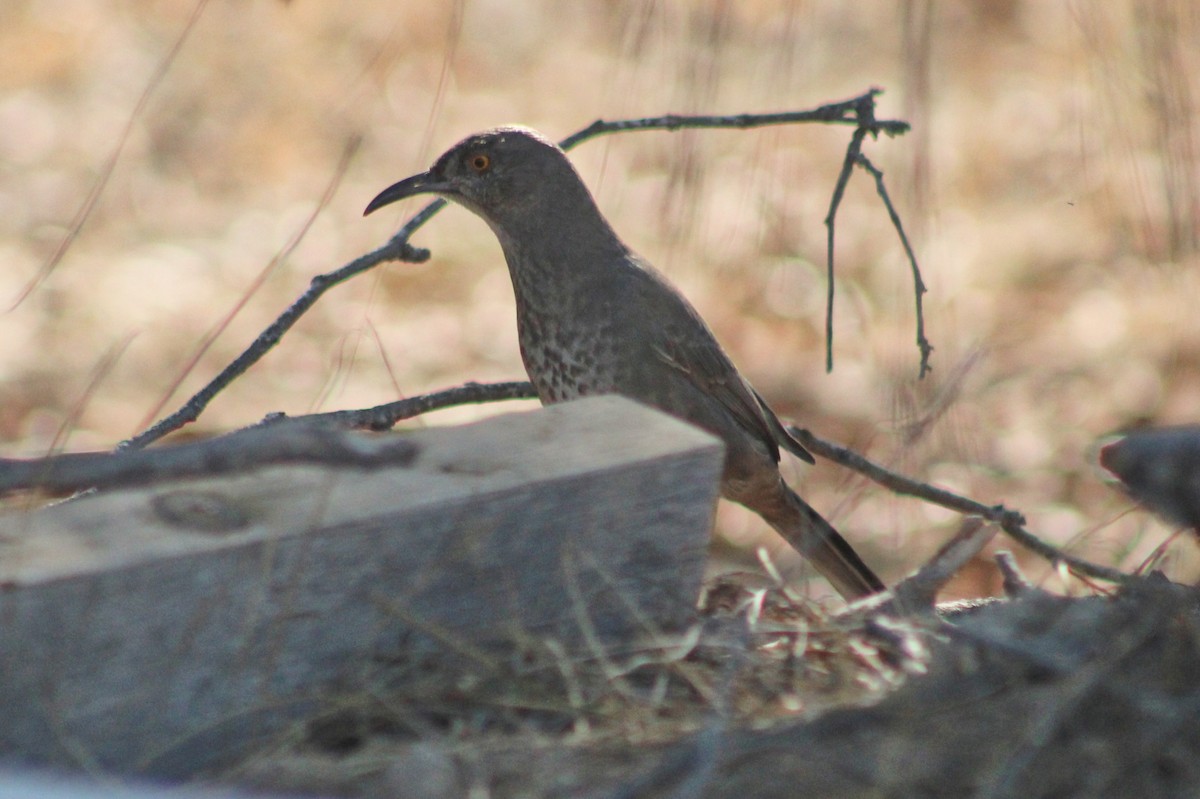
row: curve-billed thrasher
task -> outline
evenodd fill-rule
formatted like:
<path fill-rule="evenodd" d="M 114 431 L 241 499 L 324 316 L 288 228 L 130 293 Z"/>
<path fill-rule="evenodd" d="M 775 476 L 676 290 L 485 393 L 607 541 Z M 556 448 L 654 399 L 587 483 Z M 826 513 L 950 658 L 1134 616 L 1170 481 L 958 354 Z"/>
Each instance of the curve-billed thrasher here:
<path fill-rule="evenodd" d="M 417 194 L 433 193 L 458 203 L 487 221 L 502 245 L 515 291 L 520 349 L 529 377 L 543 403 L 553 403 L 592 394 L 618 393 L 661 409 L 717 435 L 727 446 L 721 494 L 756 511 L 815 566 L 846 599 L 881 591 L 884 586 L 840 534 L 786 485 L 778 470 L 781 446 L 810 463 L 814 459 L 785 429 L 760 395 L 744 380 L 696 311 L 653 267 L 624 245 L 600 212 L 582 180 L 560 147 L 530 129 L 503 127 L 468 137 L 442 155 L 430 169 L 391 186 L 371 201 L 364 213 Z"/>

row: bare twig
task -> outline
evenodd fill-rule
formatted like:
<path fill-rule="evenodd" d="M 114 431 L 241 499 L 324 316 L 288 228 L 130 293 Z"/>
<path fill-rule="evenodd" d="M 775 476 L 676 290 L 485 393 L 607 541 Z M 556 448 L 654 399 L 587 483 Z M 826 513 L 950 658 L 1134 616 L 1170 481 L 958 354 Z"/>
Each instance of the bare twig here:
<path fill-rule="evenodd" d="M 309 420 L 333 424 L 337 426 L 378 431 L 390 429 L 398 422 L 433 411 L 465 404 L 477 404 L 497 401 L 523 399 L 536 399 L 537 395 L 532 385 L 526 380 L 506 383 L 484 384 L 473 382 L 429 394 L 421 395 L 365 409 L 329 412 L 293 417 L 292 421 Z M 257 426 L 271 425 L 288 418 L 282 414 L 267 415 Z"/>
<path fill-rule="evenodd" d="M 1012 538 L 1023 546 L 1049 561 L 1066 565 L 1068 569 L 1076 574 L 1120 584 L 1128 583 L 1132 578 L 1124 572 L 1095 564 L 1064 552 L 1027 531 L 1023 515 L 1002 505 L 989 506 L 938 487 L 893 472 L 848 449 L 823 440 L 804 429 L 789 426 L 789 430 L 809 452 L 851 469 L 898 494 L 913 496 L 957 512 L 979 516 L 998 525 Z"/>
<path fill-rule="evenodd" d="M 275 413 L 250 428 L 210 440 L 145 452 L 135 451 L 74 453 L 27 460 L 0 458 L 0 495 L 22 490 L 40 490 L 52 493 L 67 493 L 91 488 L 135 485 L 170 478 L 216 475 L 269 464 L 305 462 L 350 465 L 366 467 L 383 463 L 399 463 L 415 454 L 415 445 L 401 441 L 361 439 L 348 436 L 344 429 L 388 430 L 399 421 L 435 410 L 465 404 L 537 397 L 528 381 L 494 384 L 468 384 L 367 409 L 315 414 L 291 418 Z"/>
<path fill-rule="evenodd" d="M 993 539 L 998 529 L 996 525 L 987 523 L 976 515 L 964 518 L 958 532 L 916 571 L 887 591 L 869 596 L 852 603 L 838 617 L 842 619 L 859 620 L 876 617 L 881 613 L 906 617 L 944 613 L 947 605 L 936 606 L 937 595 L 953 577 Z"/>
<path fill-rule="evenodd" d="M 412 232 L 406 232 L 421 215 L 417 216 L 383 246 L 354 260 L 335 272 L 319 275 L 311 281 L 309 289 L 273 322 L 253 343 L 215 378 L 186 402 L 181 408 L 143 432 L 121 444 L 118 449 L 140 449 L 195 420 L 213 398 L 226 386 L 260 360 L 318 299 L 329 289 L 354 275 L 387 261 L 399 260 L 418 263 L 428 259 L 429 251 L 414 248 L 404 240 Z M 425 213 L 437 203 L 433 203 L 425 209 Z"/>
<path fill-rule="evenodd" d="M 881 132 L 891 136 L 905 134 L 910 128 L 909 123 L 898 120 L 874 120 L 873 115 L 863 116 L 864 105 L 873 109 L 874 99 L 882 90 L 873 89 L 849 100 L 832 103 L 807 111 L 783 112 L 768 114 L 746 114 L 722 116 L 702 115 L 670 115 L 638 119 L 614 121 L 597 120 L 586 128 L 562 140 L 559 146 L 568 151 L 583 142 L 601 135 L 629 131 L 662 130 L 672 131 L 687 128 L 719 128 L 748 129 L 775 125 L 813 122 L 850 124 L 869 129 L 865 132 L 875 136 Z"/>
<path fill-rule="evenodd" d="M 875 180 L 877 192 L 883 202 L 907 255 L 913 273 L 916 310 L 917 343 L 920 353 L 919 377 L 923 378 L 931 368 L 929 361 L 933 348 L 925 336 L 922 298 L 927 289 L 922 279 L 916 257 L 883 181 L 883 174 L 861 151 L 863 141 L 868 134 L 876 137 L 881 130 L 892 133 L 874 119 L 874 99 L 878 89 L 847 103 L 854 103 L 854 117 L 857 127 L 848 145 L 841 170 L 837 179 L 824 223 L 827 229 L 826 369 L 831 372 L 833 367 L 833 348 L 835 222 L 837 213 L 854 166 L 858 166 L 869 172 Z"/>
<path fill-rule="evenodd" d="M 923 281 L 914 251 L 905 232 L 900 218 L 892 202 L 884 184 L 883 173 L 864 155 L 860 152 L 857 157 L 857 164 L 874 176 L 877 191 L 886 209 L 903 246 L 913 274 L 915 307 L 916 342 L 920 352 L 919 377 L 923 378 L 931 369 L 929 362 L 933 348 L 924 333 L 923 296 L 928 290 Z M 828 356 L 831 362 L 831 352 Z"/>
<path fill-rule="evenodd" d="M 1003 577 L 1003 586 L 1005 595 L 1011 599 L 1016 599 L 1039 590 L 1021 571 L 1014 556 L 1008 551 L 998 551 L 994 557 L 995 562 Z"/>
<path fill-rule="evenodd" d="M 986 523 L 978 517 L 972 516 L 964 519 L 958 533 L 949 541 L 915 573 L 903 580 L 892 589 L 892 604 L 904 615 L 916 612 L 932 612 L 937 595 L 952 578 L 993 539 L 998 529 L 995 525 Z"/>
<path fill-rule="evenodd" d="M 407 465 L 418 455 L 420 445 L 404 437 L 368 437 L 309 420 L 294 420 L 285 425 L 240 431 L 206 441 L 178 445 L 148 451 L 70 453 L 30 460 L 0 459 L 0 494 L 32 489 L 55 493 L 68 493 L 91 488 L 140 485 L 168 478 L 207 476 L 231 473 L 258 466 L 289 463 L 315 463 L 369 468 L 385 465 Z"/>
<path fill-rule="evenodd" d="M 834 285 L 835 219 L 852 171 L 860 153 L 862 142 L 868 130 L 860 127 L 856 129 L 848 146 L 841 171 L 836 182 L 824 223 L 827 229 L 827 242 L 826 263 L 827 269 L 826 344 L 826 372 L 832 371 L 833 365 L 832 351 L 833 331 Z"/>
<path fill-rule="evenodd" d="M 237 358 L 179 409 L 136 436 L 122 443 L 118 449 L 140 449 L 195 420 L 217 394 L 264 356 L 305 312 L 330 288 L 382 263 L 393 261 L 420 263 L 430 258 L 430 251 L 408 244 L 411 236 L 446 205 L 446 200 L 438 199 L 429 203 L 407 222 L 386 244 L 332 272 L 316 276 L 307 291 L 287 309 Z M 855 138 L 859 143 L 868 134 L 900 135 L 909 130 L 909 123 L 897 120 L 875 120 L 874 100 L 881 90 L 873 89 L 858 97 L 805 111 L 723 116 L 690 116 L 670 115 L 648 118 L 612 121 L 599 120 L 559 142 L 562 149 L 568 150 L 597 136 L 628 131 L 675 130 L 686 128 L 728 128 L 745 129 L 775 125 L 814 122 L 856 125 Z"/>

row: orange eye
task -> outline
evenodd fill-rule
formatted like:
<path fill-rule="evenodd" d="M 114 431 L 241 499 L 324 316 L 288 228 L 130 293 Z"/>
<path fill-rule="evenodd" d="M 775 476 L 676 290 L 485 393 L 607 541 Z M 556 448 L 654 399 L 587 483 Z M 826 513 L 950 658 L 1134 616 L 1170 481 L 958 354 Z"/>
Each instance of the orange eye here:
<path fill-rule="evenodd" d="M 469 163 L 472 168 L 477 172 L 482 173 L 488 170 L 490 167 L 491 162 L 489 156 L 481 153 L 472 156 Z"/>

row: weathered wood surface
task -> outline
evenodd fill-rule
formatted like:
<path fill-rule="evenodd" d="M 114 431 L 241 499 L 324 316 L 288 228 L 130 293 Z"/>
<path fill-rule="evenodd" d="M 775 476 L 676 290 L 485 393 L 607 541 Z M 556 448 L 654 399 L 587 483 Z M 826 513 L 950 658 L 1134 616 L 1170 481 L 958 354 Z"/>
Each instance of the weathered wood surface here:
<path fill-rule="evenodd" d="M 295 795 L 271 794 L 223 786 L 200 788 L 156 785 L 152 783 L 137 783 L 108 779 L 92 780 L 30 772 L 0 770 L 0 799 L 290 799 L 296 799 Z"/>
<path fill-rule="evenodd" d="M 382 665 L 423 649 L 468 655 L 502 641 L 554 638 L 570 649 L 586 649 L 588 635 L 609 642 L 653 635 L 653 627 L 674 628 L 690 620 L 704 565 L 722 452 L 715 438 L 623 398 L 605 397 L 495 418 L 471 426 L 411 432 L 420 452 L 409 466 L 371 469 L 295 466 L 97 494 L 32 513 L 0 516 L 0 758 L 28 763 L 179 777 L 219 762 L 312 707 L 317 697 L 354 689 Z"/>

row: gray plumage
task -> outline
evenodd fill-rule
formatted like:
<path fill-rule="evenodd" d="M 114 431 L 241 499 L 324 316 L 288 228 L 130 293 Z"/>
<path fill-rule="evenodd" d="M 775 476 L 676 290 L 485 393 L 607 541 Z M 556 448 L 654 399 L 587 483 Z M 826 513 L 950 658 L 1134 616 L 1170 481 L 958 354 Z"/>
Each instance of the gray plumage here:
<path fill-rule="evenodd" d="M 431 192 L 463 205 L 486 221 L 501 243 L 514 288 L 521 353 L 528 375 L 544 404 L 595 394 L 618 393 L 661 409 L 713 433 L 727 444 L 721 494 L 756 511 L 821 572 L 845 598 L 856 598 L 882 590 L 883 585 L 840 534 L 785 484 L 778 470 L 781 447 L 812 463 L 812 456 L 790 436 L 759 394 L 743 379 L 698 313 L 653 267 L 623 244 L 601 213 L 584 183 L 560 147 L 530 129 L 511 127 L 491 130 L 465 138 L 440 157 L 431 169 L 387 188 L 369 204 L 366 213 L 408 196 Z"/>

